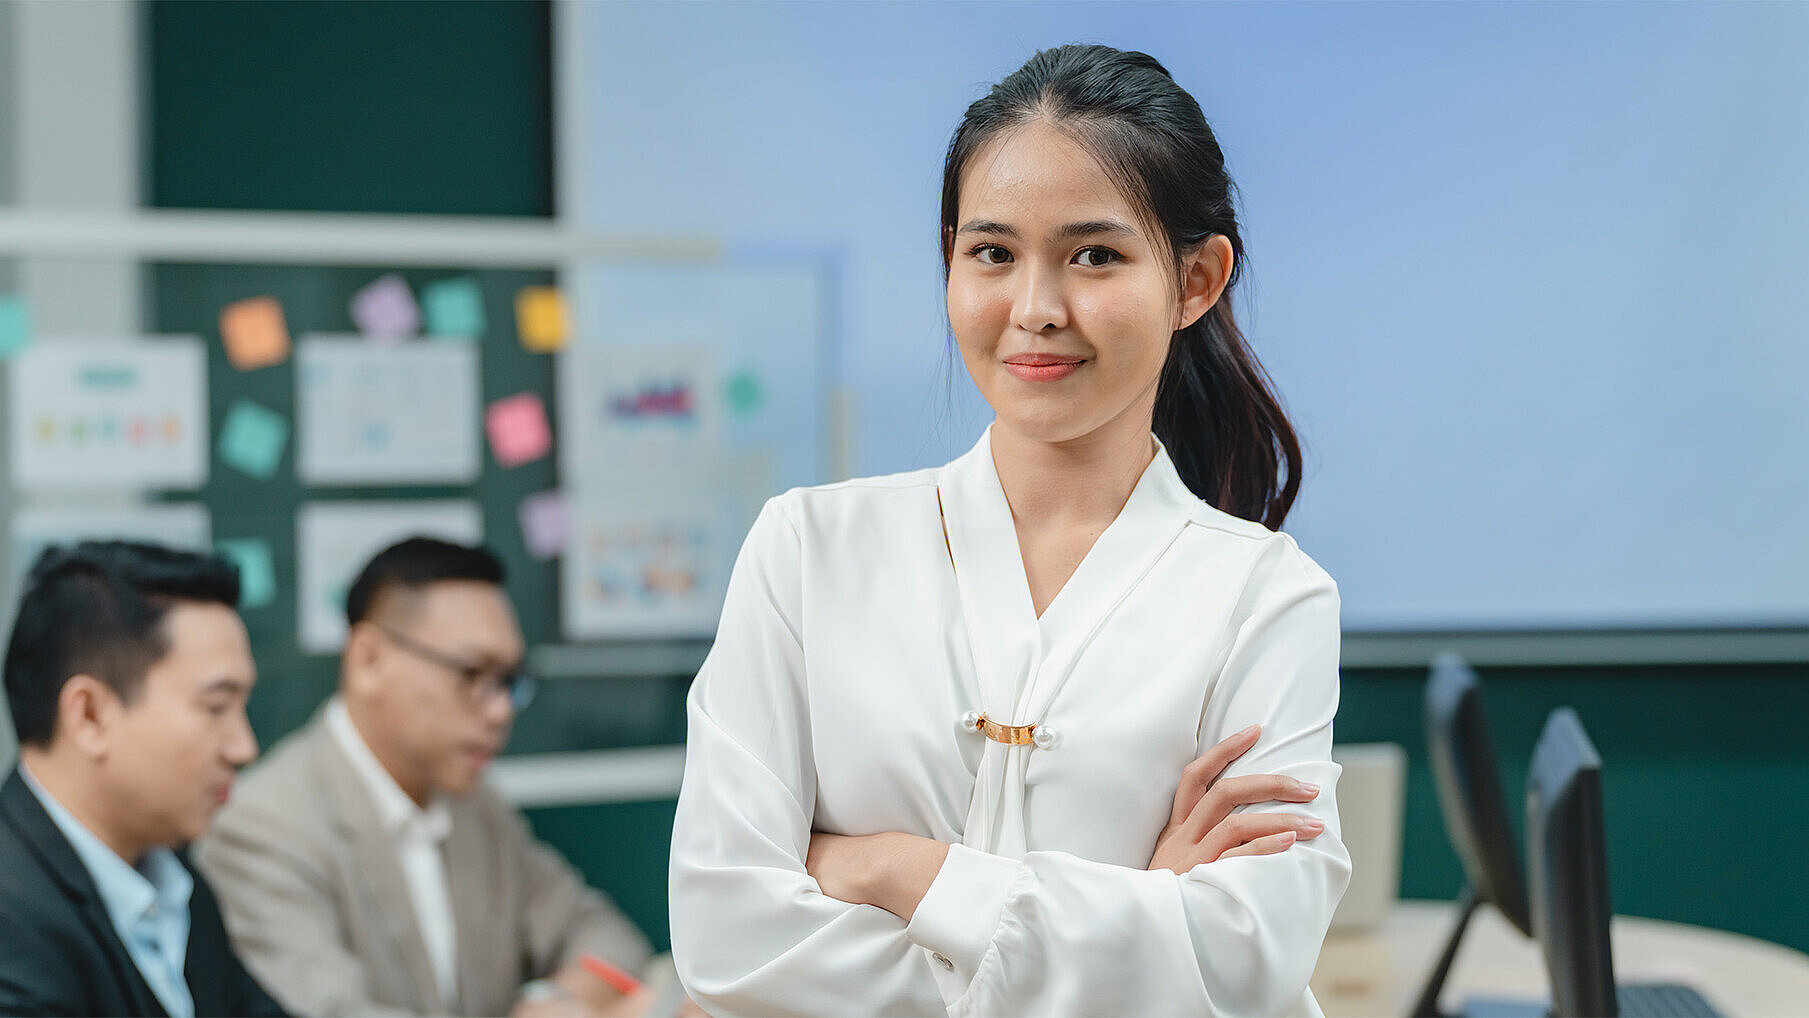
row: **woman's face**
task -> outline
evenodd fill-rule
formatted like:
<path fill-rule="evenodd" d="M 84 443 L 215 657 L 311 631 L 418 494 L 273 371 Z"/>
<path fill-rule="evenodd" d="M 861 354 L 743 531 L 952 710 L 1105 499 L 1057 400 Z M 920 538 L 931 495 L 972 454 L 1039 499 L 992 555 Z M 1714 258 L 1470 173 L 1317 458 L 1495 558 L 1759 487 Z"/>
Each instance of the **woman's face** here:
<path fill-rule="evenodd" d="M 1004 428 L 1023 438 L 1056 444 L 1108 433 L 1148 434 L 1157 386 L 1173 332 L 1197 319 L 1217 298 L 1230 271 L 1230 246 L 1221 238 L 1183 260 L 1181 286 L 1164 238 L 1153 234 L 1092 155 L 1049 124 L 1034 122 L 999 136 L 974 154 L 960 180 L 958 214 L 952 237 L 947 303 L 951 325 L 967 369 Z"/>

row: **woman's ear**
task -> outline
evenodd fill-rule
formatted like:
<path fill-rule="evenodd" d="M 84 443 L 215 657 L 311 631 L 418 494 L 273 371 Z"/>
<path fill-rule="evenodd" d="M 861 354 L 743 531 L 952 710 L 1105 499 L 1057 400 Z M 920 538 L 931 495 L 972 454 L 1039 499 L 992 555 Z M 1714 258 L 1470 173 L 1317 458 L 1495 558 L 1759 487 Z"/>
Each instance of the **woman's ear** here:
<path fill-rule="evenodd" d="M 1175 332 L 1192 325 L 1216 304 L 1222 295 L 1234 268 L 1234 253 L 1229 239 L 1221 234 L 1214 234 L 1184 258 Z"/>

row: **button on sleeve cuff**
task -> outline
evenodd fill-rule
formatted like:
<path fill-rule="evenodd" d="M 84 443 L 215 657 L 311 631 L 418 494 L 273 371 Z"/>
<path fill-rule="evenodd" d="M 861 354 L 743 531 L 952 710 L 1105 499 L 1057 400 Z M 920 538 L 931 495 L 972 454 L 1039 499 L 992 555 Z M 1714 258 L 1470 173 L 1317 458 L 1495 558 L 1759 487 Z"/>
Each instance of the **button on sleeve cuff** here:
<path fill-rule="evenodd" d="M 998 928 L 1005 901 L 1024 871 L 1023 863 L 956 844 L 950 846 L 946 859 L 907 926 L 906 935 L 915 944 L 950 959 L 958 973 L 971 980 Z"/>

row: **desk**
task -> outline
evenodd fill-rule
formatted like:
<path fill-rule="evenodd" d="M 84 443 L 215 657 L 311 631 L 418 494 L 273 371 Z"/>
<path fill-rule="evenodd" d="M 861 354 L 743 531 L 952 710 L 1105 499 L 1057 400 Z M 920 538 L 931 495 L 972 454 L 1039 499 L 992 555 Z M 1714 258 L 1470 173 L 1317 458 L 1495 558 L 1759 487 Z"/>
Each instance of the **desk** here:
<path fill-rule="evenodd" d="M 1809 955 L 1758 939 L 1717 930 L 1657 920 L 1618 916 L 1611 921 L 1617 982 L 1681 982 L 1698 989 L 1719 1012 L 1732 1018 L 1809 1014 Z M 1332 934 L 1327 940 L 1310 985 L 1328 1018 L 1408 1014 L 1456 918 L 1449 902 L 1401 901 L 1377 931 Z M 1472 996 L 1530 999 L 1548 996 L 1544 965 L 1536 942 L 1523 936 L 1490 907 L 1483 906 L 1472 919 L 1451 970 L 1440 1004 L 1451 1010 Z"/>

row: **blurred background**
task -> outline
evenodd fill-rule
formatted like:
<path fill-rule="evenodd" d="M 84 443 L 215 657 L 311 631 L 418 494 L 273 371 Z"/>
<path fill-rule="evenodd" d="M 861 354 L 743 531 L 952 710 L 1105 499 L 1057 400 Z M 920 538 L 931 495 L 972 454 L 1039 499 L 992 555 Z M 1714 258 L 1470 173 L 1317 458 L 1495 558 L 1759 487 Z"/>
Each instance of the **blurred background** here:
<path fill-rule="evenodd" d="M 1615 911 L 1728 928 L 1809 950 L 1805 742 L 1809 665 L 1809 4 L 593 3 L 0 2 L 0 524 L 0 590 L 9 605 L 36 549 L 83 534 L 218 545 L 247 572 L 245 614 L 262 674 L 252 718 L 265 745 L 302 722 L 334 686 L 338 604 L 351 569 L 375 548 L 416 529 L 487 542 L 504 554 L 542 688 L 496 775 L 551 840 L 665 946 L 665 848 L 682 759 L 683 693 L 708 645 L 729 564 L 760 501 L 787 487 L 937 464 L 971 446 L 988 417 L 949 351 L 935 232 L 941 156 L 965 106 L 1040 47 L 1081 40 L 1150 51 L 1202 102 L 1239 181 L 1250 257 L 1236 307 L 1308 447 L 1303 493 L 1287 529 L 1341 582 L 1346 628 L 1340 742 L 1399 742 L 1408 756 L 1400 893 L 1448 899 L 1463 880 L 1443 833 L 1424 756 L 1420 692 L 1433 653 L 1455 647 L 1482 670 L 1511 803 L 1546 712 L 1574 705 L 1602 752 Z"/>

